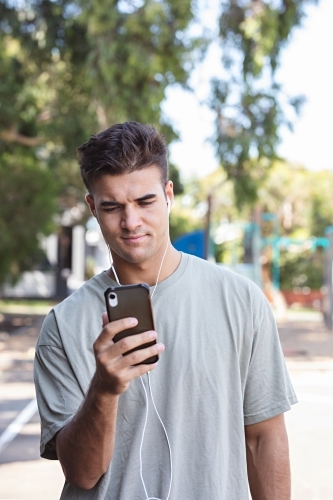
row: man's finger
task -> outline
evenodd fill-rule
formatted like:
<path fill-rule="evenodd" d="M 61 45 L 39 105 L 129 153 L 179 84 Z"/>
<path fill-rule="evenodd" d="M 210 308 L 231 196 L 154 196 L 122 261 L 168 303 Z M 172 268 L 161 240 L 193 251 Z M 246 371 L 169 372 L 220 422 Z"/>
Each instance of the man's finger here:
<path fill-rule="evenodd" d="M 109 321 L 107 312 L 104 312 L 102 315 L 102 319 L 103 329 L 109 322 Z"/>
<path fill-rule="evenodd" d="M 113 338 L 116 334 L 128 329 L 132 328 L 137 325 L 138 321 L 136 318 L 125 318 L 111 322 L 107 322 L 102 331 L 96 340 L 94 344 L 94 348 L 98 350 L 108 347 Z"/>
<path fill-rule="evenodd" d="M 159 343 L 143 349 L 139 349 L 129 354 L 123 356 L 117 360 L 117 365 L 119 370 L 123 370 L 144 362 L 145 360 L 158 355 L 165 350 L 165 346 L 161 343 Z"/>
<path fill-rule="evenodd" d="M 157 333 L 154 331 L 149 331 L 130 336 L 125 337 L 117 342 L 112 346 L 112 350 L 115 357 L 123 355 L 127 352 L 138 347 L 153 342 L 157 337 Z"/>
<path fill-rule="evenodd" d="M 135 366 L 130 367 L 130 374 L 131 380 L 151 371 L 157 366 L 158 362 L 150 364 L 142 364 Z"/>

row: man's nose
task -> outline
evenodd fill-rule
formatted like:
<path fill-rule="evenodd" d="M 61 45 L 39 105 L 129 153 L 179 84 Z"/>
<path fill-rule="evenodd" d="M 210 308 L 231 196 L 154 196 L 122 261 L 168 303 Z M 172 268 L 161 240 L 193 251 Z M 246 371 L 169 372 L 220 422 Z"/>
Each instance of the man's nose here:
<path fill-rule="evenodd" d="M 121 227 L 130 231 L 134 231 L 136 229 L 141 226 L 142 223 L 139 208 L 135 207 L 126 207 L 123 213 L 121 224 Z"/>

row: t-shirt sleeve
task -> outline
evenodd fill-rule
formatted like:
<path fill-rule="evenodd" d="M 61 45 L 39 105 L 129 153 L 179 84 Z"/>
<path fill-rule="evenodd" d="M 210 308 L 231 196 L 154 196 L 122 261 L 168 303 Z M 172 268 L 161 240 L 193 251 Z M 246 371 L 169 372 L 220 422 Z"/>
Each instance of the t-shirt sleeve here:
<path fill-rule="evenodd" d="M 57 324 L 53 311 L 46 318 L 44 322 L 36 348 L 34 371 L 34 376 L 36 391 L 37 402 L 41 421 L 41 436 L 40 451 L 41 457 L 53 460 L 57 459 L 54 442 L 54 437 L 58 431 L 66 425 L 73 417 L 78 410 L 83 400 L 84 396 L 71 367 L 63 348 L 59 334 Z"/>
<path fill-rule="evenodd" d="M 277 328 L 274 316 L 270 306 L 266 299 L 262 295 L 258 309 L 259 310 L 260 320 L 257 327 L 254 332 L 251 356 L 249 366 L 245 387 L 244 396 L 244 421 L 245 425 L 258 423 L 278 415 L 286 411 L 290 410 L 290 405 L 298 402 L 288 374 L 280 342 Z"/>

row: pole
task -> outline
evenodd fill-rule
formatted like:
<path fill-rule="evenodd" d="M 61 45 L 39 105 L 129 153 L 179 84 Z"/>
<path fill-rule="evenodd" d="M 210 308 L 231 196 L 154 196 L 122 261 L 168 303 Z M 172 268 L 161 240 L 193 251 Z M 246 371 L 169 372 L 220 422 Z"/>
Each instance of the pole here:
<path fill-rule="evenodd" d="M 324 305 L 323 309 L 324 317 L 324 321 L 326 326 L 329 331 L 333 331 L 333 226 L 329 226 L 325 231 L 329 240 L 330 244 L 327 250 L 326 257 L 325 282 L 326 289 L 326 293 L 324 299 Z"/>
<path fill-rule="evenodd" d="M 204 259 L 208 261 L 210 254 L 210 231 L 211 221 L 212 201 L 212 195 L 211 191 L 208 195 L 207 200 L 207 208 L 206 219 L 205 228 L 204 249 Z"/>

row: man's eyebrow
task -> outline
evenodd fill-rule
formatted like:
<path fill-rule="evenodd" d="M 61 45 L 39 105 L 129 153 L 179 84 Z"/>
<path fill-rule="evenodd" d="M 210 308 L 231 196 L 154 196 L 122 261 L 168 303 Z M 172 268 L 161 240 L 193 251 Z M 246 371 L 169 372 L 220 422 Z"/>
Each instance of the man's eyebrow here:
<path fill-rule="evenodd" d="M 118 206 L 119 204 L 118 202 L 114 201 L 102 201 L 100 204 L 101 207 Z"/>
<path fill-rule="evenodd" d="M 121 205 L 122 204 L 116 201 L 102 201 L 100 204 L 101 207 L 112 207 Z M 137 202 L 144 201 L 152 199 L 156 197 L 156 194 L 152 193 L 151 194 L 147 194 L 143 196 L 136 199 L 134 200 Z"/>
<path fill-rule="evenodd" d="M 136 199 L 135 201 L 143 201 L 151 199 L 156 197 L 156 194 L 150 193 L 152 194 L 148 194 L 143 196 Z"/>

